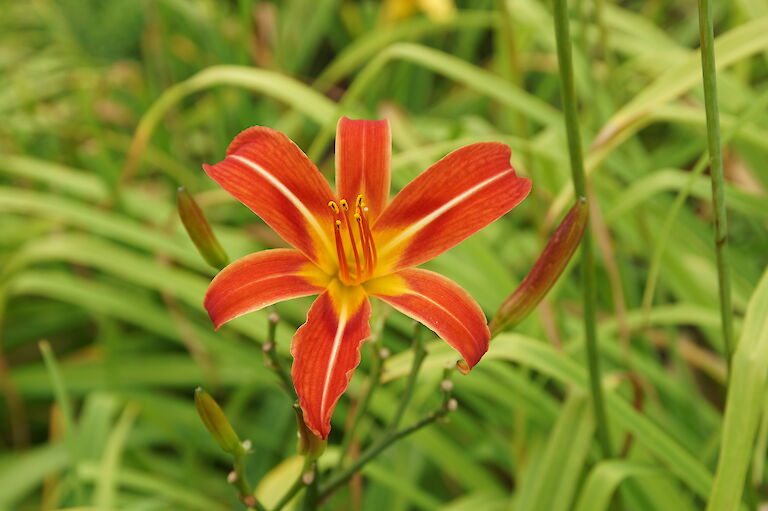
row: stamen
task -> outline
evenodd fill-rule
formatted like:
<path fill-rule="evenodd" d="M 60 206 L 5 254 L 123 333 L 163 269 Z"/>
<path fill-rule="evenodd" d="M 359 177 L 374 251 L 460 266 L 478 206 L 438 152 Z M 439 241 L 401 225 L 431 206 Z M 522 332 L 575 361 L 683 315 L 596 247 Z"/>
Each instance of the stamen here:
<path fill-rule="evenodd" d="M 335 220 L 335 228 L 334 230 L 338 261 L 339 259 L 340 275 L 342 281 L 349 282 L 350 278 L 349 271 L 340 232 L 342 222 L 339 220 Z"/>
<path fill-rule="evenodd" d="M 371 231 L 367 219 L 368 208 L 364 202 L 364 198 L 361 193 L 355 200 L 356 208 L 353 217 L 357 225 L 357 229 L 360 240 L 360 249 L 349 215 L 350 204 L 344 199 L 337 201 L 329 200 L 328 205 L 337 217 L 334 224 L 334 233 L 339 263 L 339 277 L 344 283 L 349 285 L 356 284 L 372 276 L 377 260 L 377 255 Z M 351 274 L 344 247 L 343 236 L 341 232 L 343 224 L 348 231 L 349 242 L 353 252 L 355 264 L 355 274 Z M 362 259 L 359 252 L 362 251 Z"/>
<path fill-rule="evenodd" d="M 347 229 L 350 242 L 352 248 L 355 261 L 356 270 L 355 277 L 359 281 L 362 275 L 359 254 L 355 237 L 348 216 L 348 205 L 346 200 L 342 199 L 340 203 L 343 213 L 344 222 Z"/>
<path fill-rule="evenodd" d="M 365 268 L 367 277 L 370 277 L 372 270 L 372 256 L 370 248 L 370 242 L 367 237 L 362 225 L 362 219 L 360 213 L 355 213 L 354 217 L 357 224 L 364 256 Z"/>
<path fill-rule="evenodd" d="M 362 219 L 362 224 L 371 252 L 372 256 L 372 260 L 371 273 L 373 268 L 377 265 L 377 253 L 373 237 L 366 217 L 368 212 L 368 207 L 363 206 L 361 217 Z"/>

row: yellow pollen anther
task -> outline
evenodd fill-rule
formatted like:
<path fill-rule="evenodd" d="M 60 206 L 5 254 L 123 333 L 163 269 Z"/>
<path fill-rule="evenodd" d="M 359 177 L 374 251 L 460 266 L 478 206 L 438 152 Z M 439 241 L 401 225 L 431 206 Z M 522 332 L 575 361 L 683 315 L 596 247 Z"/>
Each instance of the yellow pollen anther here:
<path fill-rule="evenodd" d="M 348 205 L 346 200 L 342 199 L 340 202 L 340 205 L 343 210 L 346 211 L 348 210 Z"/>
<path fill-rule="evenodd" d="M 355 213 L 353 216 L 356 222 L 361 222 L 361 217 L 359 213 Z"/>
<path fill-rule="evenodd" d="M 339 213 L 339 209 L 338 206 L 335 201 L 329 201 L 328 206 L 331 208 L 333 212 L 337 214 Z"/>
<path fill-rule="evenodd" d="M 340 220 L 336 220 L 335 223 L 336 229 L 339 230 L 340 230 L 342 222 Z"/>
<path fill-rule="evenodd" d="M 361 194 L 357 196 L 356 203 L 357 207 L 362 207 L 363 203 L 363 195 Z"/>

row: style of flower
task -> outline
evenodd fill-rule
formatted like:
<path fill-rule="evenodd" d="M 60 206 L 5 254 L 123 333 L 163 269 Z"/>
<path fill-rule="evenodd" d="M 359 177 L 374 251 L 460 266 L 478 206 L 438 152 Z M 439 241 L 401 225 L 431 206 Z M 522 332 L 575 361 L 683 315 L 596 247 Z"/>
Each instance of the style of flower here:
<path fill-rule="evenodd" d="M 307 427 L 317 436 L 327 439 L 333 410 L 359 362 L 361 345 L 369 335 L 370 297 L 377 298 L 427 326 L 462 355 L 464 368 L 471 369 L 487 351 L 490 334 L 482 309 L 460 285 L 434 272 L 414 268 L 452 247 L 512 209 L 529 194 L 531 180 L 517 176 L 510 163 L 510 148 L 500 143 L 476 143 L 454 151 L 430 167 L 389 201 L 391 137 L 388 121 L 339 120 L 336 141 L 336 194 L 310 159 L 286 135 L 266 127 L 255 126 L 240 133 L 229 146 L 224 161 L 203 167 L 209 176 L 262 219 L 295 249 L 270 249 L 248 255 L 229 264 L 212 280 L 203 303 L 216 328 L 232 319 L 280 301 L 303 296 L 319 295 L 309 310 L 306 323 L 297 330 L 290 345 L 293 357 L 292 376 Z"/>

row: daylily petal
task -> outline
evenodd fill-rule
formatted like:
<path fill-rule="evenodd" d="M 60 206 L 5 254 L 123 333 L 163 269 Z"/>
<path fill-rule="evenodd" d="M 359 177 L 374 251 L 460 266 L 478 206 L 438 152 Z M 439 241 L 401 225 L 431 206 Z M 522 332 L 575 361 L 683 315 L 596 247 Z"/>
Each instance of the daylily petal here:
<path fill-rule="evenodd" d="M 511 165 L 509 147 L 500 143 L 476 143 L 454 151 L 436 163 L 404 188 L 393 200 L 375 224 L 373 230 L 379 252 L 379 264 L 391 271 L 420 264 L 433 258 L 462 241 L 509 211 L 526 197 L 531 187 L 530 179 L 517 177 Z"/>
<path fill-rule="evenodd" d="M 488 350 L 490 335 L 485 316 L 480 307 L 466 290 L 451 280 L 439 274 L 425 270 L 411 268 L 367 282 L 365 286 L 367 292 L 392 306 L 401 312 L 415 319 L 431 329 L 462 355 L 469 368 L 473 367 Z"/>
<path fill-rule="evenodd" d="M 306 425 L 318 436 L 325 439 L 331 430 L 330 420 L 337 401 L 348 385 L 354 370 L 359 363 L 361 343 L 370 335 L 369 319 L 371 309 L 362 287 L 345 287 L 335 281 L 328 290 L 316 299 L 309 311 L 307 321 L 295 334 L 291 347 L 293 357 L 292 376 Z"/>
<path fill-rule="evenodd" d="M 240 133 L 228 147 L 226 159 L 214 165 L 202 165 L 207 174 L 226 190 L 260 217 L 286 241 L 301 251 L 318 264 L 327 265 L 329 257 L 335 257 L 332 235 L 333 217 L 327 203 L 335 196 L 323 176 L 297 145 L 280 132 L 266 127 L 254 126 Z"/>
<path fill-rule="evenodd" d="M 204 306 L 217 329 L 224 323 L 242 315 L 283 300 L 322 293 L 324 286 L 323 277 L 324 273 L 297 250 L 289 249 L 272 249 L 251 254 L 234 261 L 217 274 L 209 286 L 204 301 Z"/>
<path fill-rule="evenodd" d="M 390 184 L 391 133 L 388 121 L 354 120 L 343 117 L 338 121 L 336 139 L 336 186 L 339 197 L 353 202 L 359 194 L 363 195 L 369 210 L 369 217 L 371 221 L 375 220 L 383 210 L 387 202 Z"/>

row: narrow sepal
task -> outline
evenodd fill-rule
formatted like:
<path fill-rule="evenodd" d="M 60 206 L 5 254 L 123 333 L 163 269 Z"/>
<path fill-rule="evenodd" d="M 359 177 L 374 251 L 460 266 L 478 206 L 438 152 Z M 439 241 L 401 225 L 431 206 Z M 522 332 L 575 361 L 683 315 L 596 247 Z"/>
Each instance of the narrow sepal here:
<path fill-rule="evenodd" d="M 326 440 L 331 429 L 330 420 L 336 404 L 348 385 L 354 371 L 360 360 L 360 348 L 363 342 L 370 334 L 369 320 L 370 314 L 370 303 L 360 287 L 348 287 L 335 283 L 315 300 L 309 311 L 306 323 L 298 329 L 292 341 L 291 352 L 294 358 L 292 376 L 306 425 L 315 435 Z"/>
<path fill-rule="evenodd" d="M 298 250 L 286 249 L 273 249 L 258 252 L 236 260 L 222 270 L 213 280 L 209 286 L 204 301 L 204 306 L 216 328 L 237 317 L 283 300 L 321 293 L 324 285 L 323 278 L 324 274 Z"/>
<path fill-rule="evenodd" d="M 437 273 L 420 269 L 407 269 L 365 284 L 367 292 L 428 327 L 460 353 L 465 361 L 464 366 L 468 372 L 487 351 L 490 335 L 485 316 L 480 307 L 467 291 L 451 280 Z"/>

